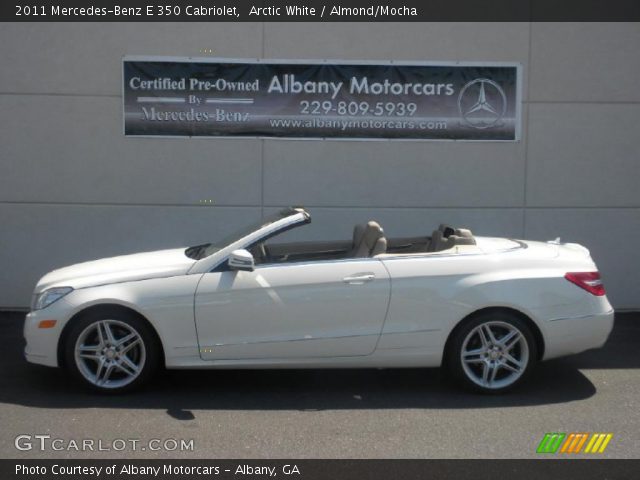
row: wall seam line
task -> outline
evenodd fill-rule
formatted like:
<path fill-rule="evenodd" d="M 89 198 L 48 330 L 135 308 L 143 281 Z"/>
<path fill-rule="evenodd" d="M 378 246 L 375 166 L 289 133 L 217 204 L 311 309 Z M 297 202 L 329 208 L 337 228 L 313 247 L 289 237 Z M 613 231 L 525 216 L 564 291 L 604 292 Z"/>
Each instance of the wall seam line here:
<path fill-rule="evenodd" d="M 526 130 L 524 150 L 524 162 L 522 202 L 522 238 L 526 238 L 527 234 L 527 222 L 528 192 L 527 188 L 529 171 L 528 167 L 529 159 L 530 134 L 531 130 L 530 124 L 531 116 L 531 106 L 528 102 L 526 106 Z M 532 47 L 533 23 L 529 21 L 528 50 L 527 75 L 527 102 L 530 100 L 532 87 L 531 82 L 531 73 L 533 65 Z M 530 8 L 533 8 L 532 4 L 530 4 Z"/>
<path fill-rule="evenodd" d="M 280 203 L 267 204 L 263 202 L 259 204 L 233 204 L 215 205 L 152 203 L 102 203 L 80 202 L 56 202 L 22 201 L 0 200 L 0 205 L 63 206 L 94 207 L 147 207 L 208 208 L 280 208 L 288 206 Z M 307 204 L 302 207 L 309 209 L 332 209 L 337 210 L 360 209 L 395 210 L 523 210 L 521 205 L 508 206 L 500 205 L 460 205 L 454 206 L 448 205 L 414 206 L 364 205 L 329 205 Z M 607 206 L 597 205 L 561 205 L 545 206 L 526 206 L 530 210 L 629 210 L 640 209 L 640 205 L 613 205 Z"/>

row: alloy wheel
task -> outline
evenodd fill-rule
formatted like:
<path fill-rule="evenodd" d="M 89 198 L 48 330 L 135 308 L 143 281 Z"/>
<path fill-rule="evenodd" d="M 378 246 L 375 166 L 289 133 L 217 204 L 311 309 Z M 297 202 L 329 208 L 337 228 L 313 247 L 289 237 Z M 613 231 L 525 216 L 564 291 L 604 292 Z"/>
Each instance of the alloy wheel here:
<path fill-rule="evenodd" d="M 81 375 L 90 383 L 101 388 L 112 389 L 124 387 L 134 381 L 142 373 L 146 360 L 146 350 L 144 341 L 139 332 L 129 324 L 116 320 L 101 320 L 89 324 L 79 335 L 76 342 L 74 352 L 76 364 Z"/>
<path fill-rule="evenodd" d="M 501 389 L 509 386 L 516 382 L 524 373 L 529 363 L 529 349 L 527 341 L 523 333 L 516 327 L 509 323 L 501 321 L 488 321 L 478 325 L 470 331 L 464 339 L 460 353 L 460 359 L 465 375 L 479 387 L 491 389 Z"/>

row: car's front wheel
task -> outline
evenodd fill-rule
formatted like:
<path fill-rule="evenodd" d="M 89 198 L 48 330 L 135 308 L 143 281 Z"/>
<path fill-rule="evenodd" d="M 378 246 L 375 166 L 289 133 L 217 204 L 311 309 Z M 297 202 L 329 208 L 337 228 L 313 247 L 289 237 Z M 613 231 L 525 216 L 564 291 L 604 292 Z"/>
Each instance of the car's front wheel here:
<path fill-rule="evenodd" d="M 449 348 L 447 361 L 449 369 L 457 381 L 470 389 L 484 393 L 501 393 L 516 387 L 528 376 L 538 359 L 538 353 L 535 338 L 530 328 L 522 318 L 509 312 L 486 312 L 469 320 L 454 331 Z"/>
<path fill-rule="evenodd" d="M 145 321 L 133 315 L 120 314 L 114 315 L 96 313 L 79 319 L 72 325 L 65 342 L 65 363 L 75 378 L 91 389 L 107 393 L 118 393 L 136 388 L 149 379 L 157 367 L 159 356 L 159 350 L 155 336 Z"/>

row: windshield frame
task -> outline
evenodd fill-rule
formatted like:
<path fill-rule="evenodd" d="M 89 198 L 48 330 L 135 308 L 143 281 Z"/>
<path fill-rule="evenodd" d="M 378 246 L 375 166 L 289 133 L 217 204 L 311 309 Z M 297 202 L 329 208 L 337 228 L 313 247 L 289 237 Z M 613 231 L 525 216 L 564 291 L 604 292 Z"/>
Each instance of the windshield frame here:
<path fill-rule="evenodd" d="M 224 246 L 220 247 L 209 245 L 204 250 L 210 249 L 211 253 L 198 259 L 189 271 L 188 274 L 209 272 L 217 267 L 220 263 L 224 262 L 232 251 L 245 248 L 265 237 L 270 237 L 286 230 L 310 223 L 311 219 L 310 215 L 303 209 L 300 208 L 288 207 L 267 218 L 267 220 L 263 219 L 255 229 L 236 239 Z M 245 227 L 239 234 L 246 232 L 251 227 Z M 229 237 L 236 236 L 231 234 Z"/>
<path fill-rule="evenodd" d="M 203 259 L 223 249 L 227 246 L 238 241 L 254 232 L 264 228 L 292 215 L 299 213 L 299 211 L 292 207 L 288 207 L 241 228 L 227 235 L 215 243 L 211 243 L 204 247 L 202 251 L 196 259 L 199 260 Z"/>

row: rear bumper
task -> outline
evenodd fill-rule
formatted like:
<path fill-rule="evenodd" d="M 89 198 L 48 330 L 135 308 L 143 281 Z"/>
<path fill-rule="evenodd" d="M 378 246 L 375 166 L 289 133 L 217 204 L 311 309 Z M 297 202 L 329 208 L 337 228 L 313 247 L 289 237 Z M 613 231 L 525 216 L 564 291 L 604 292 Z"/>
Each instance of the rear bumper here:
<path fill-rule="evenodd" d="M 545 353 L 543 359 L 549 359 L 567 355 L 576 354 L 590 349 L 603 347 L 613 329 L 614 311 L 606 301 L 609 308 L 601 313 L 554 318 L 545 322 Z"/>

